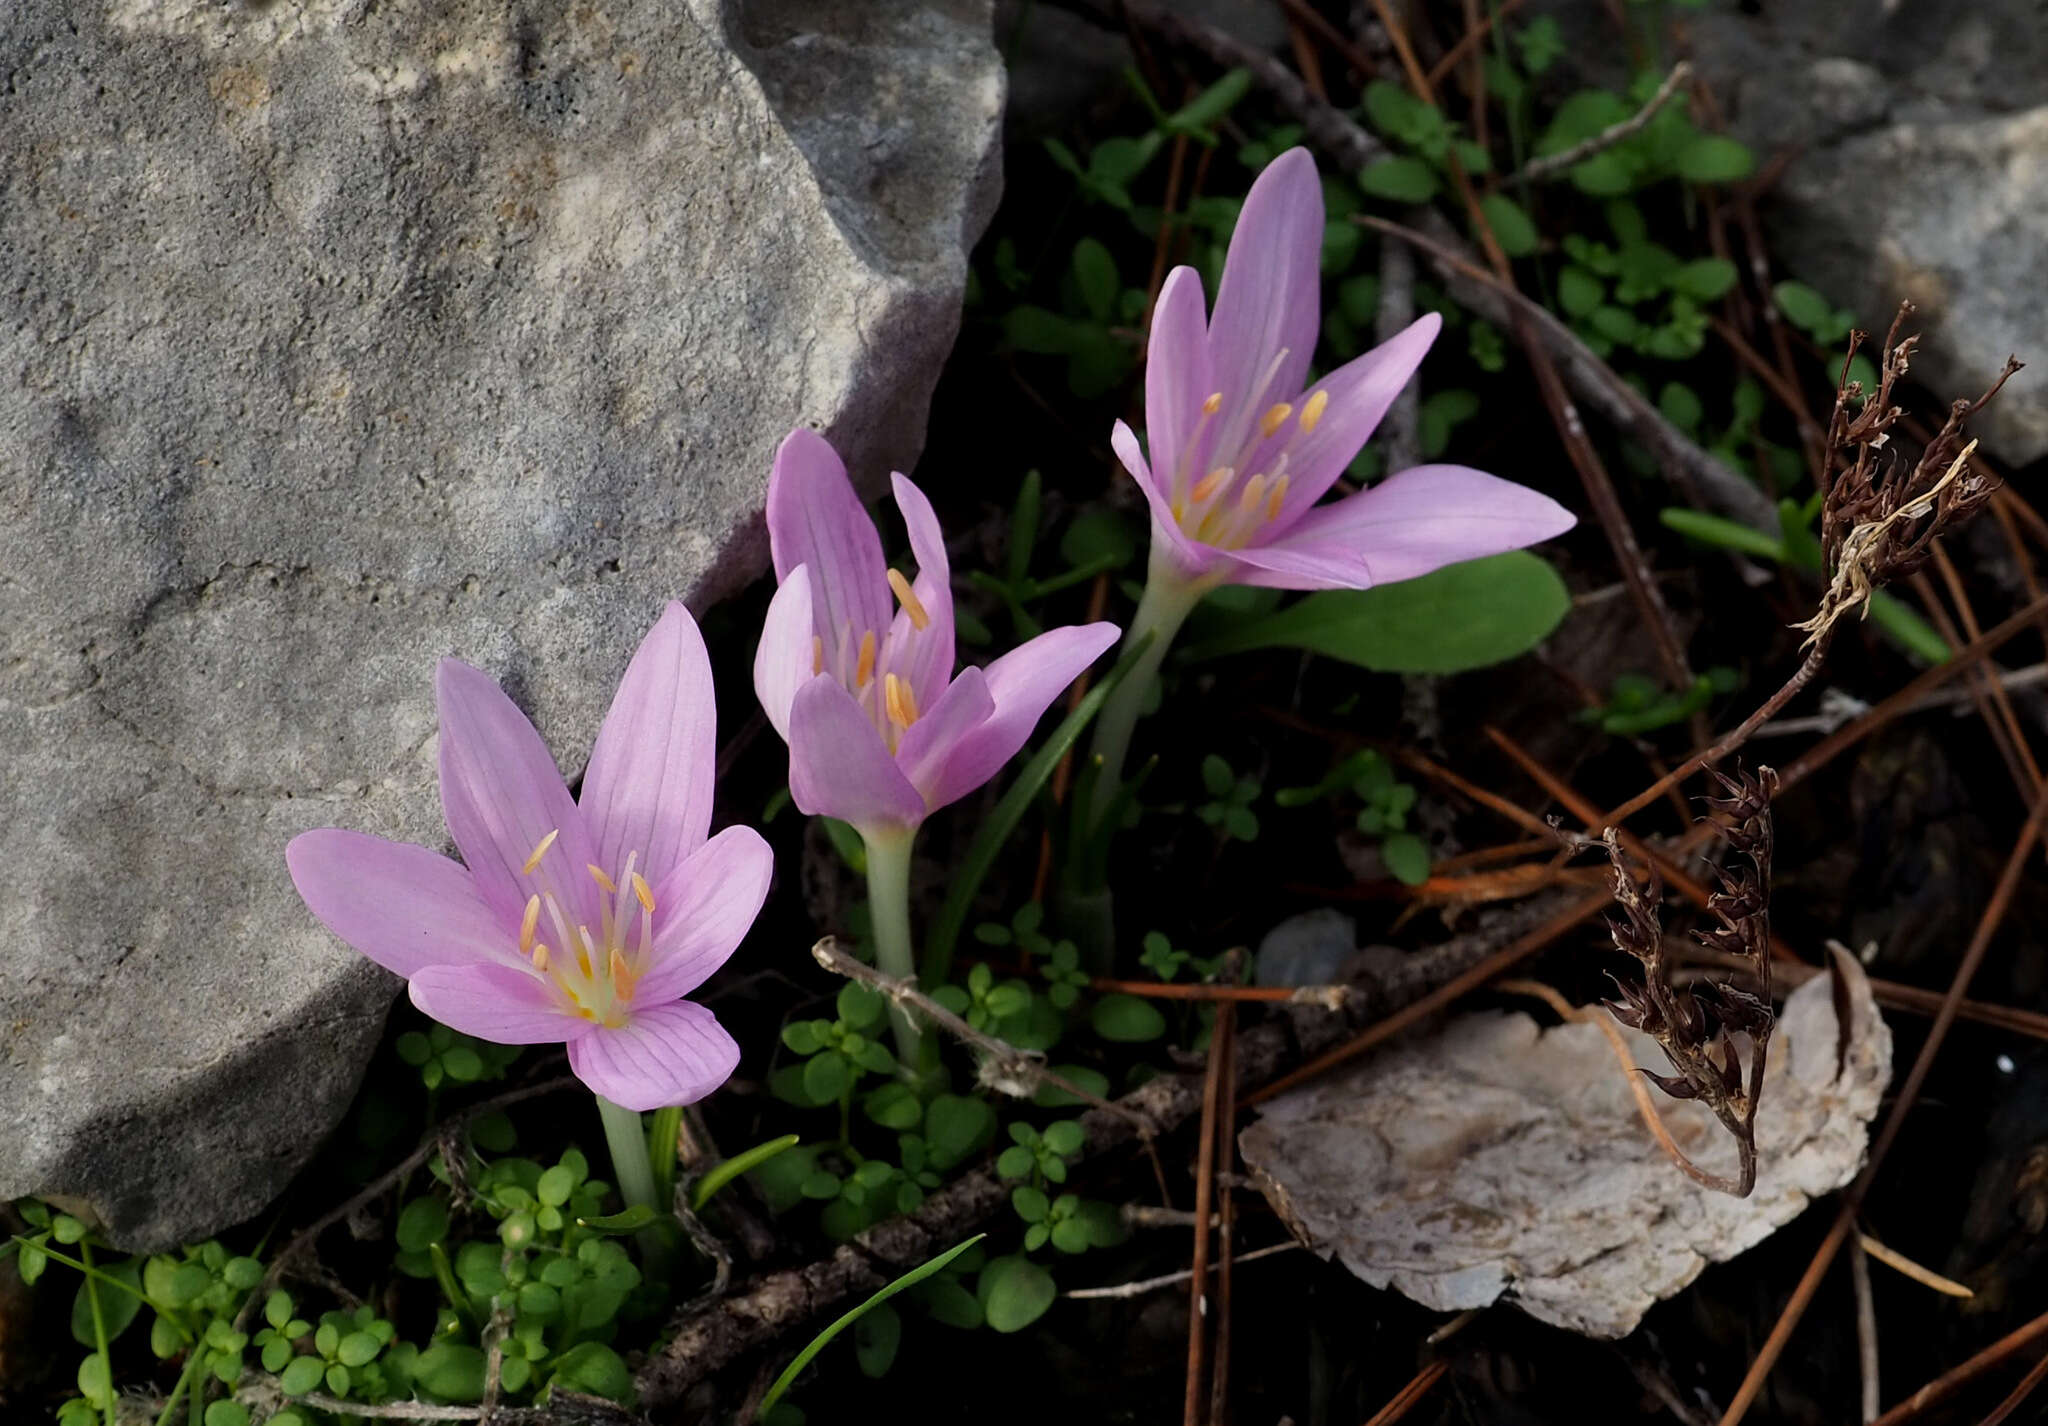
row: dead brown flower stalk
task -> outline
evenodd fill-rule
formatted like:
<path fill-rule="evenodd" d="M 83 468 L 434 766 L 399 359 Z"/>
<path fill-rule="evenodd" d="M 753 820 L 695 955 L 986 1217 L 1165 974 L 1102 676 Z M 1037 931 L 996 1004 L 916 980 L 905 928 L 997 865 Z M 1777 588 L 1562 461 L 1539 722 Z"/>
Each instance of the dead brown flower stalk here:
<path fill-rule="evenodd" d="M 1609 924 L 1616 947 L 1642 963 L 1641 986 L 1617 979 L 1622 1001 L 1609 1007 L 1615 1019 L 1654 1038 L 1678 1073 L 1641 1072 L 1673 1098 L 1697 1099 L 1713 1112 L 1738 1145 L 1739 1171 L 1732 1179 L 1700 1169 L 1668 1142 L 1663 1145 L 1690 1177 L 1710 1188 L 1744 1198 L 1753 1190 L 1757 1168 L 1755 1126 L 1774 1018 L 1771 1002 L 1771 961 L 1768 908 L 1773 849 L 1770 801 L 1777 788 L 1776 774 L 1766 766 L 1749 776 L 1738 766 L 1733 776 L 1712 772 L 1727 796 L 1707 800 L 1724 839 L 1740 859 L 1719 873 L 1720 885 L 1706 905 L 1716 924 L 1694 936 L 1711 951 L 1740 960 L 1756 980 L 1755 992 L 1722 981 L 1684 989 L 1673 982 L 1661 921 L 1661 883 L 1653 866 L 1640 886 L 1615 828 L 1605 831 L 1615 899 L 1624 914 Z M 1748 1041 L 1747 1082 L 1734 1034 Z"/>

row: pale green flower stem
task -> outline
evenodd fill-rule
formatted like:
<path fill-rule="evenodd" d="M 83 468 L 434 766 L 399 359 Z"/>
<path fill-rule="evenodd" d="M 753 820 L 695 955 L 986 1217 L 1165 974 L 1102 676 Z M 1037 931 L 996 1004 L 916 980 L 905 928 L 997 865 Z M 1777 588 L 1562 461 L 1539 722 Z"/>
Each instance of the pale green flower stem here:
<path fill-rule="evenodd" d="M 1117 797 L 1135 724 L 1156 683 L 1166 654 L 1186 618 L 1212 585 L 1191 581 L 1169 572 L 1155 551 L 1139 606 L 1122 640 L 1123 647 L 1133 647 L 1149 633 L 1151 641 L 1105 702 L 1095 724 L 1089 759 L 1096 774 L 1086 826 L 1097 828 Z"/>
<path fill-rule="evenodd" d="M 663 1217 L 672 1213 L 672 1206 L 658 1202 L 654 1172 L 649 1154 L 648 1141 L 640 1114 L 597 1095 L 597 1101 L 613 1165 L 615 1179 L 627 1208 L 643 1204 Z M 638 1237 L 644 1248 L 661 1240 L 644 1228 Z"/>
<path fill-rule="evenodd" d="M 866 853 L 871 930 L 878 968 L 887 976 L 915 984 L 917 976 L 910 922 L 910 875 L 915 828 L 894 827 L 883 829 L 861 829 Z M 889 1011 L 899 1065 L 905 1073 L 918 1071 L 921 1034 L 917 1023 L 892 1000 Z"/>

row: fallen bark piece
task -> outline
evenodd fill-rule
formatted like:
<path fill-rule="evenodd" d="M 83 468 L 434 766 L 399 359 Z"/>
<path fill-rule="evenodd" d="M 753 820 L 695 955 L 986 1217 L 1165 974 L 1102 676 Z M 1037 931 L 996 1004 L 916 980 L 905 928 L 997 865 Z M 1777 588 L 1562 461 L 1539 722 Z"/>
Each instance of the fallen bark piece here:
<path fill-rule="evenodd" d="M 1755 1191 L 1745 1200 L 1710 1191 L 1684 1176 L 1655 1145 L 1600 1028 L 1588 1021 L 1542 1030 L 1527 1014 L 1489 1013 L 1461 1016 L 1436 1037 L 1400 1046 L 1266 1105 L 1241 1136 L 1242 1153 L 1269 1201 L 1305 1244 L 1377 1287 L 1392 1287 L 1429 1308 L 1455 1312 L 1509 1299 L 1540 1320 L 1597 1337 L 1626 1336 L 1654 1303 L 1686 1286 L 1710 1261 L 1725 1261 L 1764 1239 L 1816 1197 L 1850 1182 L 1864 1159 L 1870 1121 L 1890 1073 L 1891 1041 L 1859 966 L 1843 955 L 1852 1030 L 1839 1074 L 1837 1021 L 1828 977 L 1816 977 L 1791 994 L 1784 1007 L 1756 1126 L 1760 1165 Z M 1692 1102 L 1660 1101 L 1664 1122 L 1681 1149 L 1708 1165 L 1735 1156 L 1707 1110 Z M 1661 1072 L 1664 1059 L 1649 1037 L 1623 1029 L 1638 1065 Z"/>

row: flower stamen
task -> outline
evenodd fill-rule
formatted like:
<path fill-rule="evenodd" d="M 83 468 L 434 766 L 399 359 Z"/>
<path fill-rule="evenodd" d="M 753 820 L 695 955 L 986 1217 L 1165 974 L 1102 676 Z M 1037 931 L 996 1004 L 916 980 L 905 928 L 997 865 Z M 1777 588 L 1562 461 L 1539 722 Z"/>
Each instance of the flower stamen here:
<path fill-rule="evenodd" d="M 812 672 L 814 676 L 823 672 L 824 666 L 824 649 L 822 636 L 814 634 L 812 641 L 813 657 Z"/>
<path fill-rule="evenodd" d="M 916 630 L 921 632 L 929 627 L 930 615 L 917 597 L 909 581 L 898 571 L 892 568 L 887 571 L 888 582 Z"/>
<path fill-rule="evenodd" d="M 855 689 L 864 689 L 873 678 L 876 658 L 876 637 L 874 631 L 870 630 L 864 633 L 861 641 L 855 673 Z"/>
<path fill-rule="evenodd" d="M 1202 411 L 1204 415 L 1214 415 L 1219 411 L 1223 400 L 1223 394 L 1220 390 L 1206 397 L 1202 404 Z"/>
<path fill-rule="evenodd" d="M 522 869 L 525 874 L 532 874 L 558 837 L 560 829 L 556 828 L 549 831 L 537 844 L 526 858 Z"/>
<path fill-rule="evenodd" d="M 1321 420 L 1328 403 L 1328 391 L 1319 389 L 1309 396 L 1303 406 L 1298 423 L 1301 431 L 1305 434 L 1312 433 Z"/>
<path fill-rule="evenodd" d="M 1219 466 L 1207 474 L 1190 492 L 1190 499 L 1194 504 L 1199 505 L 1209 500 L 1218 489 L 1234 477 L 1235 471 L 1230 466 Z"/>
<path fill-rule="evenodd" d="M 885 707 L 889 718 L 899 729 L 908 730 L 917 720 L 920 715 L 911 686 L 891 672 L 885 676 L 884 692 Z"/>
<path fill-rule="evenodd" d="M 608 894 L 616 895 L 618 889 L 616 884 L 601 868 L 594 864 L 586 864 L 586 869 L 596 883 Z"/>
<path fill-rule="evenodd" d="M 631 883 L 636 897 L 645 912 L 650 916 L 655 910 L 655 900 L 649 885 L 642 875 L 636 872 L 631 875 Z"/>
<path fill-rule="evenodd" d="M 519 946 L 522 954 L 529 954 L 533 950 L 537 925 L 541 908 L 541 898 L 537 893 L 530 896 L 523 912 L 519 935 Z"/>
<path fill-rule="evenodd" d="M 1294 409 L 1290 403 L 1280 402 L 1273 405 L 1264 413 L 1259 424 L 1259 430 L 1262 438 L 1271 438 L 1286 421 Z"/>

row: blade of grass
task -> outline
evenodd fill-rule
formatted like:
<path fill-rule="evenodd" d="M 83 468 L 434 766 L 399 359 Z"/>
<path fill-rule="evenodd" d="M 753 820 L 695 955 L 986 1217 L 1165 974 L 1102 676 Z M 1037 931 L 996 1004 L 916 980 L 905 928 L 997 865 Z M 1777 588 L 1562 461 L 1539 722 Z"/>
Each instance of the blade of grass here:
<path fill-rule="evenodd" d="M 705 1174 L 691 1189 L 691 1206 L 693 1211 L 700 1211 L 728 1183 L 798 1143 L 799 1135 L 790 1134 L 763 1143 L 717 1165 Z"/>
<path fill-rule="evenodd" d="M 905 1289 L 935 1274 L 987 1235 L 983 1233 L 975 1235 L 891 1282 L 835 1321 L 802 1349 L 788 1367 L 779 1375 L 762 1400 L 758 1412 L 763 1415 L 780 1399 L 801 1372 L 831 1340 L 872 1308 Z"/>

